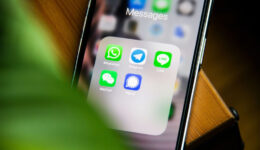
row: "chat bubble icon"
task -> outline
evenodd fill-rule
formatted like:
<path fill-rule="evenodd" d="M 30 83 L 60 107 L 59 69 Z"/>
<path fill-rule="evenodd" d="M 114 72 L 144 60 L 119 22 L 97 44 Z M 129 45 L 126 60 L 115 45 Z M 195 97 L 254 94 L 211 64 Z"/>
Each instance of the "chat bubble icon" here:
<path fill-rule="evenodd" d="M 125 80 L 124 88 L 130 90 L 134 90 L 136 91 L 140 89 L 141 82 L 142 78 L 141 75 L 135 74 L 127 74 Z"/>
<path fill-rule="evenodd" d="M 156 52 L 154 63 L 155 66 L 157 67 L 168 68 L 170 65 L 172 54 L 169 52 L 157 51 L 159 52 Z"/>
<path fill-rule="evenodd" d="M 126 82 L 126 87 L 133 88 L 137 87 L 139 83 L 139 79 L 136 77 L 134 76 L 132 76 L 128 78 Z"/>
<path fill-rule="evenodd" d="M 113 84 L 114 82 L 114 78 L 108 73 L 106 73 L 102 75 L 103 82 L 104 81 L 105 81 L 110 84 Z"/>
<path fill-rule="evenodd" d="M 108 58 L 112 58 L 115 59 L 119 57 L 120 55 L 120 49 L 116 47 L 111 47 L 108 51 Z"/>
<path fill-rule="evenodd" d="M 103 70 L 101 73 L 100 77 L 100 81 L 99 82 L 101 86 L 104 86 L 111 87 L 115 86 L 117 77 L 117 73 L 114 71 L 107 70 Z"/>
<path fill-rule="evenodd" d="M 117 45 L 109 44 L 106 49 L 105 59 L 106 58 L 108 60 L 119 61 L 121 59 L 122 53 L 122 47 L 119 45 Z"/>
<path fill-rule="evenodd" d="M 160 54 L 159 56 L 158 54 L 157 61 L 162 65 L 163 65 L 169 62 L 169 56 L 165 54 Z"/>

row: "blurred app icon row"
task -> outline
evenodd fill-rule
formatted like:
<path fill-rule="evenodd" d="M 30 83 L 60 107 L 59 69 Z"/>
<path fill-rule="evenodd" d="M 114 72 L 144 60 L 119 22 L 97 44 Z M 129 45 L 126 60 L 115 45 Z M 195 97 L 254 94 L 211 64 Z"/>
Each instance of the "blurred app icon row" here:
<path fill-rule="evenodd" d="M 103 15 L 99 23 L 98 28 L 100 31 L 107 32 L 112 32 L 115 30 L 117 22 L 117 20 L 114 16 L 110 15 Z M 181 25 L 177 25 L 173 27 L 171 34 L 174 40 L 187 40 L 190 32 L 190 29 L 188 25 L 182 24 Z M 164 24 L 160 23 L 151 23 L 147 29 L 150 37 L 161 37 L 168 33 L 165 29 L 165 28 Z M 124 28 L 123 30 L 126 34 L 135 35 L 136 35 L 138 28 L 138 21 L 137 21 L 133 19 L 127 19 L 124 24 Z"/>
<path fill-rule="evenodd" d="M 136 20 L 133 18 L 127 18 L 123 23 L 123 32 L 130 35 L 140 35 L 140 30 L 142 30 L 142 36 L 144 36 L 143 32 L 148 33 L 145 35 L 147 35 L 152 38 L 155 37 L 155 38 L 166 37 L 164 36 L 169 37 L 169 33 L 171 38 L 176 41 L 187 41 L 191 31 L 188 25 L 183 23 L 179 24 L 177 24 L 171 29 L 166 28 L 164 23 L 152 21 L 153 22 L 147 22 L 147 28 L 143 29 L 141 29 L 141 24 L 140 20 Z M 115 17 L 117 16 L 105 14 L 101 16 L 98 26 L 98 30 L 100 31 L 107 32 L 114 32 L 116 29 L 119 22 L 118 18 Z M 178 4 L 177 11 L 179 15 L 191 16 L 194 12 L 195 6 L 196 4 L 194 0 L 180 0 L 176 3 Z M 152 10 L 159 13 L 164 13 L 169 11 L 172 0 L 153 0 L 151 6 Z M 147 0 L 129 0 L 128 2 L 128 6 L 133 9 L 137 9 L 139 10 L 144 9 L 148 6 L 146 6 Z"/>
<path fill-rule="evenodd" d="M 178 41 L 185 41 L 187 40 L 189 36 L 191 31 L 189 26 L 185 24 L 179 24 L 181 25 L 176 25 L 172 27 L 170 34 L 170 38 L 171 36 L 173 40 Z M 154 37 L 158 38 L 166 36 L 168 37 L 167 34 L 169 34 L 168 30 L 166 29 L 165 24 L 159 23 L 150 23 L 150 24 L 146 30 L 147 30 L 149 38 L 150 37 Z M 136 35 L 137 33 L 138 27 L 138 23 L 136 20 L 132 19 L 128 19 L 125 23 L 124 28 L 124 33 L 132 35 Z"/>
<path fill-rule="evenodd" d="M 160 13 L 168 13 L 170 9 L 171 0 L 153 0 L 152 4 L 152 8 L 153 12 Z M 130 9 L 142 10 L 143 9 L 146 7 L 146 0 L 129 0 L 129 1 L 128 5 Z"/>
<path fill-rule="evenodd" d="M 195 0 L 181 0 L 178 2 L 177 13 L 180 15 L 185 15 L 189 16 L 193 14 L 195 9 Z M 160 13 L 167 13 L 169 12 L 171 8 L 171 4 L 172 0 L 153 0 L 151 8 L 152 8 L 153 12 Z M 140 10 L 145 9 L 147 0 L 129 0 L 128 5 L 129 8 L 132 9 Z"/>

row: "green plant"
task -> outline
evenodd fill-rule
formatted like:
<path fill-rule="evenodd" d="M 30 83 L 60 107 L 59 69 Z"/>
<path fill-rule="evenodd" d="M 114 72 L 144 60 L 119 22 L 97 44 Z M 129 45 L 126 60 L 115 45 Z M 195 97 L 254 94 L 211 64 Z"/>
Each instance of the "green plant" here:
<path fill-rule="evenodd" d="M 70 88 L 69 83 L 64 77 L 51 52 L 53 47 L 47 36 L 45 35 L 44 31 L 25 9 L 23 1 L 15 0 L 6 0 L 0 2 L 0 91 L 0 150 L 66 150 L 105 149 L 125 149 L 123 144 L 119 135 L 106 128 L 105 123 L 90 106 L 86 104 L 83 94 L 75 89 Z"/>

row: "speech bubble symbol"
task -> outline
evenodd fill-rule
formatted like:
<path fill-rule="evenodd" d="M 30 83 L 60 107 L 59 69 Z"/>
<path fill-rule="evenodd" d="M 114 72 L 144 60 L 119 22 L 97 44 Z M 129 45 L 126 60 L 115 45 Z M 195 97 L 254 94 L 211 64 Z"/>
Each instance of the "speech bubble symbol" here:
<path fill-rule="evenodd" d="M 110 84 L 113 84 L 114 82 L 114 78 L 108 73 L 106 73 L 102 75 L 103 82 L 104 81 L 105 81 Z"/>
<path fill-rule="evenodd" d="M 126 87 L 132 88 L 136 88 L 139 84 L 139 79 L 137 78 L 138 77 L 132 76 L 128 78 L 126 82 Z"/>
<path fill-rule="evenodd" d="M 157 61 L 162 65 L 163 65 L 169 62 L 170 59 L 168 55 L 164 54 L 161 54 L 157 56 Z"/>
<path fill-rule="evenodd" d="M 120 49 L 117 47 L 112 47 L 110 48 L 109 48 L 108 52 L 108 56 L 106 57 L 110 58 L 115 59 L 119 57 L 120 55 Z"/>

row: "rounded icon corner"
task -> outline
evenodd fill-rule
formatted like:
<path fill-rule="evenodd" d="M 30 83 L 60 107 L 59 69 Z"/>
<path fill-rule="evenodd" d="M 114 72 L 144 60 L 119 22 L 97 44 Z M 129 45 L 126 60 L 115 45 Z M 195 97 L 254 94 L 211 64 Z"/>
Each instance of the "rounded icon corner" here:
<path fill-rule="evenodd" d="M 114 37 L 111 36 L 107 36 L 103 38 L 100 42 L 101 43 L 108 41 L 112 38 Z"/>
<path fill-rule="evenodd" d="M 160 136 L 161 135 L 166 131 L 167 127 L 167 122 L 162 129 L 161 127 L 161 130 L 157 130 L 159 131 L 153 133 L 152 135 L 155 136 Z"/>
<path fill-rule="evenodd" d="M 175 46 L 175 50 L 178 51 L 179 54 L 181 54 L 181 51 L 179 47 Z"/>
<path fill-rule="evenodd" d="M 174 51 L 177 52 L 178 55 L 181 56 L 181 51 L 179 47 L 175 45 L 170 45 L 172 46 Z"/>
<path fill-rule="evenodd" d="M 179 47 L 175 45 L 170 44 L 171 48 L 172 47 L 175 57 L 176 55 L 179 60 L 180 60 L 182 53 L 181 55 L 181 51 Z"/>
<path fill-rule="evenodd" d="M 181 56 L 181 52 L 180 48 L 177 47 L 176 51 L 178 51 L 179 58 Z"/>

